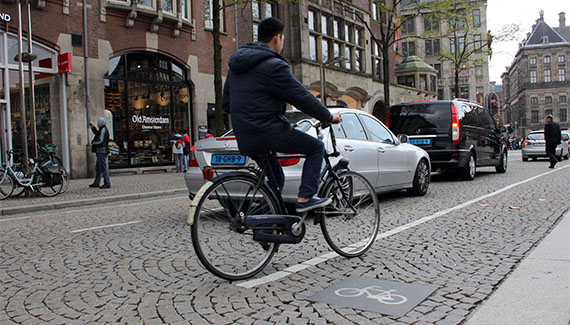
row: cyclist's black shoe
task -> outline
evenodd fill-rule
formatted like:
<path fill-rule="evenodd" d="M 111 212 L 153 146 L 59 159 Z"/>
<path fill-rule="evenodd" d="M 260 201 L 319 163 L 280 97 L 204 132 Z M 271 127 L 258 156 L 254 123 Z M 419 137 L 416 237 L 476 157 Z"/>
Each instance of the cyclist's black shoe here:
<path fill-rule="evenodd" d="M 92 183 L 92 184 L 87 185 L 92 188 L 99 188 L 99 185 L 97 184 Z"/>
<path fill-rule="evenodd" d="M 302 203 L 298 202 L 296 204 L 296 209 L 297 213 L 301 213 L 309 211 L 315 209 L 324 207 L 332 203 L 332 199 L 330 198 L 324 198 L 314 197 L 305 202 Z"/>
<path fill-rule="evenodd" d="M 111 185 L 109 184 L 105 184 L 99 187 L 102 189 L 107 189 L 111 187 Z"/>

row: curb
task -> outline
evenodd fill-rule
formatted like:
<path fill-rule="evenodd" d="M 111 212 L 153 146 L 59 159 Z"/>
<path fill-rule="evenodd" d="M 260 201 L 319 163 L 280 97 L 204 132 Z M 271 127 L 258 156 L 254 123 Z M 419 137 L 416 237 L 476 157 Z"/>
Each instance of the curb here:
<path fill-rule="evenodd" d="M 105 197 L 64 201 L 52 203 L 47 203 L 18 207 L 4 208 L 0 209 L 0 216 L 3 216 L 15 214 L 59 209 L 82 206 L 99 204 L 103 203 L 123 201 L 133 200 L 156 197 L 180 194 L 188 194 L 188 190 L 185 188 L 179 189 L 131 194 L 125 194 Z"/>

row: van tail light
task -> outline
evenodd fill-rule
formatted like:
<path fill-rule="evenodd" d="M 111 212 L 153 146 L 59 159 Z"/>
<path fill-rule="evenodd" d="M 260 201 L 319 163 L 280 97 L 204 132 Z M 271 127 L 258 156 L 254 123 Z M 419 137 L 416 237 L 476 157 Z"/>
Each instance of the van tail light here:
<path fill-rule="evenodd" d="M 194 145 L 193 145 L 190 150 L 190 155 L 188 165 L 188 167 L 197 167 L 199 166 L 197 161 L 194 148 L 195 149 Z"/>
<path fill-rule="evenodd" d="M 205 180 L 209 180 L 213 178 L 214 174 L 213 170 L 210 168 L 204 168 L 202 171 L 203 177 Z"/>
<path fill-rule="evenodd" d="M 387 128 L 389 128 L 389 123 L 391 111 L 391 109 L 389 109 L 388 112 L 385 125 L 386 125 Z"/>
<path fill-rule="evenodd" d="M 279 162 L 281 166 L 285 167 L 287 166 L 291 166 L 295 165 L 300 162 L 300 158 L 298 157 L 293 157 L 291 158 L 279 158 Z"/>
<path fill-rule="evenodd" d="M 454 105 L 455 104 L 451 104 L 451 112 L 452 116 L 451 127 L 452 145 L 458 145 L 460 142 L 460 127 L 459 123 L 456 109 Z"/>

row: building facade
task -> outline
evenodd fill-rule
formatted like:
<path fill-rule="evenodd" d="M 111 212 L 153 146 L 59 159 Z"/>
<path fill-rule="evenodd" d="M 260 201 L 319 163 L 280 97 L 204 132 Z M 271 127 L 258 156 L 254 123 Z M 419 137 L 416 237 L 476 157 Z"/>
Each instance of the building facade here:
<path fill-rule="evenodd" d="M 570 83 L 567 62 L 570 58 L 570 26 L 566 26 L 564 11 L 559 14 L 559 26 L 552 28 L 544 21 L 543 11 L 530 32 L 521 44 L 512 64 L 502 76 L 503 86 L 504 104 L 502 112 L 505 123 L 514 128 L 517 136 L 522 137 L 526 136 L 530 131 L 544 129 L 544 117 L 551 113 L 554 117 L 555 121 L 559 123 L 562 129 L 567 129 L 570 125 L 568 121 L 568 104 L 570 93 Z"/>
<path fill-rule="evenodd" d="M 443 52 L 451 53 L 462 50 L 464 46 L 469 49 L 477 46 L 481 49 L 487 38 L 486 12 L 487 8 L 487 1 L 478 1 L 479 7 L 466 14 L 463 22 L 471 28 L 468 33 L 459 32 L 457 37 L 451 38 L 444 36 L 449 28 L 449 22 L 436 20 L 430 14 L 430 9 L 418 9 L 418 3 L 429 2 L 432 1 L 401 0 L 401 13 L 404 17 L 402 24 L 401 42 L 398 47 L 398 52 L 403 55 L 400 61 L 411 55 L 418 56 L 431 65 L 438 71 L 438 82 L 437 87 L 438 99 L 451 99 L 455 97 L 466 98 L 484 105 L 484 97 L 489 91 L 488 55 L 485 50 L 477 51 L 470 56 L 470 61 L 475 62 L 459 73 L 459 96 L 454 96 L 455 78 L 454 72 L 455 68 L 453 62 L 442 58 L 439 54 Z"/>
<path fill-rule="evenodd" d="M 193 141 L 199 139 L 202 131 L 213 125 L 215 96 L 214 83 L 212 0 L 199 2 L 188 0 L 102 0 L 87 3 L 85 12 L 81 2 L 62 2 L 38 0 L 31 3 L 32 51 L 27 46 L 28 14 L 23 3 L 21 19 L 18 13 L 19 2 L 2 0 L 0 35 L 0 67 L 4 81 L 0 99 L 2 111 L 0 118 L 2 152 L 9 148 L 21 148 L 27 141 L 22 140 L 22 113 L 19 94 L 22 83 L 27 98 L 30 87 L 28 63 L 23 64 L 23 79 L 19 75 L 18 48 L 18 31 L 23 31 L 22 50 L 38 56 L 32 62 L 35 109 L 35 126 L 31 121 L 31 106 L 26 104 L 28 141 L 35 132 L 38 145 L 54 145 L 74 177 L 87 177 L 93 169 L 94 155 L 90 153 L 89 144 L 92 137 L 87 124 L 105 116 L 111 135 L 110 168 L 149 166 L 171 164 L 172 158 L 169 137 L 181 129 L 187 129 Z M 245 5 L 225 6 L 222 11 L 222 75 L 226 75 L 229 56 L 239 46 L 256 39 L 258 23 L 265 18 L 273 15 L 286 23 L 284 56 L 289 60 L 294 75 L 317 97 L 321 97 L 321 75 L 326 71 L 326 104 L 346 106 L 371 112 L 380 111 L 384 108 L 382 85 L 384 73 L 378 70 L 380 58 L 365 24 L 371 24 L 370 2 L 354 3 L 326 0 L 315 0 L 306 2 L 250 2 Z M 436 96 L 433 91 L 395 85 L 393 69 L 385 74 L 391 83 L 392 103 Z M 57 69 L 68 67 L 68 73 Z M 85 23 L 87 34 L 82 31 Z"/>

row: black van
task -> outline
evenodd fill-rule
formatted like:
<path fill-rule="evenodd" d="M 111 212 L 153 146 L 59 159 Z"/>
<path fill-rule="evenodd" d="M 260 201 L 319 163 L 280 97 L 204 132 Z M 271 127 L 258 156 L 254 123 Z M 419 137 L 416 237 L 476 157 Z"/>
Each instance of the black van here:
<path fill-rule="evenodd" d="M 504 173 L 507 169 L 507 149 L 506 144 L 502 137 L 502 133 L 506 131 L 505 126 L 498 127 L 495 121 L 487 109 L 476 103 L 462 99 L 448 100 L 422 101 L 394 105 L 390 109 L 386 124 L 394 134 L 408 134 L 409 143 L 419 146 L 428 152 L 433 170 L 438 169 L 457 169 L 461 177 L 466 180 L 474 179 L 476 172 L 476 167 L 485 166 L 495 166 L 497 172 Z"/>

